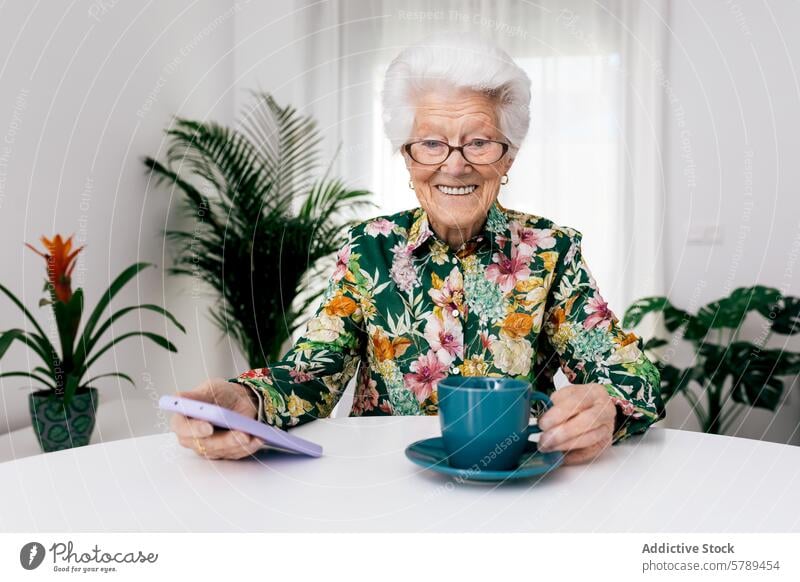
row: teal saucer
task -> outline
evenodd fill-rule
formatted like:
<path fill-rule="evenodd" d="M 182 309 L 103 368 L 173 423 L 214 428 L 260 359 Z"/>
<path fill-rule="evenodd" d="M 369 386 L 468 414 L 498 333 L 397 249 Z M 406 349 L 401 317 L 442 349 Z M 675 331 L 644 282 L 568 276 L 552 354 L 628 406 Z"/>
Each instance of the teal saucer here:
<path fill-rule="evenodd" d="M 466 480 L 481 481 L 503 481 L 511 479 L 520 479 L 545 474 L 562 464 L 564 456 L 561 451 L 554 451 L 545 453 L 538 451 L 536 442 L 529 441 L 517 467 L 513 469 L 503 471 L 489 470 L 484 470 L 479 467 L 463 469 L 451 467 L 448 462 L 441 437 L 434 437 L 415 442 L 407 447 L 405 451 L 406 457 L 416 464 L 439 473 L 456 476 Z"/>

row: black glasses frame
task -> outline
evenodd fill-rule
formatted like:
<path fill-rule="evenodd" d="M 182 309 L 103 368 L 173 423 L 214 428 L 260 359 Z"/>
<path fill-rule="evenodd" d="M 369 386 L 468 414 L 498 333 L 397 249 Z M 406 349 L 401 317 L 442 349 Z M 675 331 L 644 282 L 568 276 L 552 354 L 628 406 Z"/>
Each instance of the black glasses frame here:
<path fill-rule="evenodd" d="M 457 150 L 468 163 L 476 165 L 488 165 L 496 163 L 504 157 L 510 147 L 508 143 L 496 140 L 490 140 L 486 139 L 474 140 L 460 146 L 453 146 L 446 142 L 440 140 L 424 139 L 420 139 L 404 144 L 403 148 L 409 156 L 413 160 L 417 163 L 424 165 L 436 165 L 444 163 L 448 159 L 454 150 Z M 470 161 L 464 153 L 463 148 L 471 144 L 474 141 L 481 141 L 501 144 L 504 147 L 502 153 L 496 161 L 480 163 Z M 441 161 L 432 163 L 426 163 L 416 160 L 411 152 L 411 146 L 422 142 L 435 142 L 440 143 L 448 147 L 448 151 L 446 156 Z"/>

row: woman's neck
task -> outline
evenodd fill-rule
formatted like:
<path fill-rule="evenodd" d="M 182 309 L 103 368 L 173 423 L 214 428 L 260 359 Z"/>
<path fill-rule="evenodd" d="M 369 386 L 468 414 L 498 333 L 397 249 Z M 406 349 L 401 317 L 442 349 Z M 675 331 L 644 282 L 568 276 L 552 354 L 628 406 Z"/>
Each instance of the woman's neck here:
<path fill-rule="evenodd" d="M 477 235 L 481 230 L 485 221 L 485 217 L 481 220 L 466 227 L 458 225 L 444 225 L 438 224 L 429 217 L 429 224 L 434 233 L 449 246 L 452 251 L 458 250 L 462 244 Z"/>

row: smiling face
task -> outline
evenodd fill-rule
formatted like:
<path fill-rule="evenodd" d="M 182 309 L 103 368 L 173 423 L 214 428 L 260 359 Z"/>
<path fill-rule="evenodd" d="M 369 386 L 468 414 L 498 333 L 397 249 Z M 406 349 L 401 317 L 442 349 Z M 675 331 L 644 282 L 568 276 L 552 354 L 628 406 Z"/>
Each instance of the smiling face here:
<path fill-rule="evenodd" d="M 488 165 L 469 164 L 458 151 L 452 151 L 447 160 L 437 165 L 423 165 L 413 161 L 404 150 L 404 159 L 420 204 L 427 213 L 430 224 L 436 233 L 454 248 L 478 232 L 485 221 L 489 208 L 498 196 L 501 178 L 509 169 L 513 161 L 508 153 L 495 163 Z M 417 98 L 412 134 L 408 141 L 423 139 L 441 140 L 453 145 L 461 145 L 478 138 L 508 142 L 499 130 L 495 104 L 490 97 L 476 91 L 463 90 L 456 92 L 431 91 Z"/>

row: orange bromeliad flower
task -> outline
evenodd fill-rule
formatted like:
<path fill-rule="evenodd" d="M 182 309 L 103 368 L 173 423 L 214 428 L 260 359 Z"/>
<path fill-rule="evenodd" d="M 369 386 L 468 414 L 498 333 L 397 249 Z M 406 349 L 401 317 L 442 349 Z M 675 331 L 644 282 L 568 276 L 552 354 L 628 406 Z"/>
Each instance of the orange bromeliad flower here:
<path fill-rule="evenodd" d="M 75 262 L 78 253 L 83 249 L 85 245 L 72 250 L 72 235 L 64 241 L 59 233 L 51 241 L 42 235 L 41 240 L 47 251 L 44 254 L 26 242 L 25 245 L 47 260 L 48 279 L 54 291 L 57 300 L 66 303 L 72 298 L 71 275 L 76 263 Z"/>

